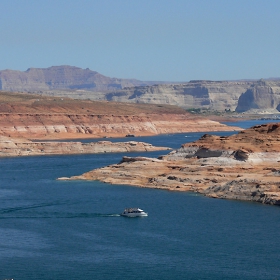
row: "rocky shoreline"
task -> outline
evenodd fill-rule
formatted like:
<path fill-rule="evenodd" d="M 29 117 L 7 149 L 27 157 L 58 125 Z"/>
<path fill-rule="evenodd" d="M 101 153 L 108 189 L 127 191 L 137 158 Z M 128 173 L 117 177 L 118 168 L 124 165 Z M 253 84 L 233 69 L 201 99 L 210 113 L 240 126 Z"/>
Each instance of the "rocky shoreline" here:
<path fill-rule="evenodd" d="M 154 147 L 150 144 L 133 141 L 125 143 L 112 143 L 108 141 L 100 141 L 96 143 L 84 144 L 78 141 L 68 142 L 64 140 L 99 138 L 106 138 L 133 136 L 146 136 L 175 133 L 211 131 L 232 131 L 241 130 L 241 128 L 229 126 L 204 118 L 195 116 L 176 106 L 143 104 L 130 104 L 114 102 L 101 102 L 85 100 L 76 100 L 68 98 L 50 97 L 45 97 L 38 95 L 0 91 L 0 156 L 15 156 L 61 154 L 95 153 L 160 150 L 162 147 Z"/>
<path fill-rule="evenodd" d="M 142 187 L 164 189 L 174 191 L 187 191 L 196 192 L 210 197 L 251 201 L 267 204 L 280 205 L 280 168 L 278 168 L 280 160 L 280 123 L 255 126 L 230 137 L 224 137 L 205 135 L 199 140 L 195 142 L 185 144 L 179 149 L 159 158 L 152 158 L 140 157 L 134 158 L 124 157 L 120 163 L 90 171 L 79 176 L 74 176 L 70 178 L 60 178 L 64 180 L 99 180 L 103 182 L 114 184 L 127 184 Z"/>
<path fill-rule="evenodd" d="M 184 114 L 146 114 L 138 116 L 136 115 L 107 115 L 85 114 L 29 114 L 0 114 L 0 135 L 15 137 L 22 137 L 27 139 L 46 140 L 52 140 L 86 138 L 125 137 L 126 135 L 145 136 L 174 133 L 200 132 L 209 131 L 236 131 L 241 129 L 237 127 L 233 127 L 222 124 L 218 122 L 202 118 L 194 117 Z"/>
<path fill-rule="evenodd" d="M 76 142 L 35 142 L 24 139 L 12 138 L 8 137 L 0 136 L 0 157 L 30 156 L 43 155 L 55 155 L 78 154 L 88 154 L 107 153 L 130 152 L 138 152 L 155 151 L 166 150 L 171 149 L 166 147 L 156 147 L 148 143 L 133 141 L 124 142 L 120 142 L 114 143 L 110 141 L 101 141 L 88 143 Z"/>
<path fill-rule="evenodd" d="M 147 136 L 162 134 L 213 131 L 232 131 L 241 130 L 240 128 L 228 126 L 227 125 L 188 113 L 181 108 L 169 105 L 141 104 L 133 104 L 113 102 L 101 102 L 85 100 L 76 100 L 68 98 L 48 97 L 37 95 L 3 92 L 0 91 L 0 135 L 4 136 L 37 140 L 54 140 L 92 138 L 125 137 L 126 135 Z"/>

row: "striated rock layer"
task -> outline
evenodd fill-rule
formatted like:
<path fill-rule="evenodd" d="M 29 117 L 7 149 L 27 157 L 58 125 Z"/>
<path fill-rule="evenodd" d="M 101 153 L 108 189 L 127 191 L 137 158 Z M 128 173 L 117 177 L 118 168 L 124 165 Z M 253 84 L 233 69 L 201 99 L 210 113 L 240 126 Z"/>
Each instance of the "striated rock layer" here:
<path fill-rule="evenodd" d="M 236 108 L 236 112 L 241 112 L 272 113 L 279 113 L 280 105 L 280 88 L 274 86 L 270 83 L 263 81 L 259 81 L 256 83 L 251 85 L 251 86 L 246 92 L 242 93 L 238 100 L 238 103 Z"/>
<path fill-rule="evenodd" d="M 224 131 L 239 130 L 240 128 L 229 127 L 220 123 L 203 118 L 199 118 L 187 113 L 182 109 L 175 106 L 165 105 L 135 104 L 129 104 L 113 102 L 102 102 L 83 100 L 77 100 L 66 98 L 55 98 L 24 94 L 4 92 L 0 92 L 0 135 L 15 137 L 22 137 L 30 139 L 57 139 L 115 137 L 124 137 L 127 135 L 141 136 L 146 135 L 154 135 L 168 133 L 193 132 L 200 131 Z"/>
<path fill-rule="evenodd" d="M 150 81 L 150 82 L 131 79 L 122 79 L 106 77 L 95 71 L 67 65 L 55 66 L 47 68 L 30 68 L 25 71 L 4 70 L 0 71 L 0 90 L 28 92 L 36 92 L 41 94 L 82 99 L 102 100 L 134 103 L 165 104 L 175 105 L 187 109 L 201 109 L 222 111 L 227 110 L 242 112 L 253 110 L 270 111 L 270 113 L 278 112 L 280 99 L 280 83 L 279 79 L 272 79 L 256 81 L 249 80 L 233 81 L 219 81 L 197 80 L 181 83 L 171 83 Z M 265 88 L 251 89 L 260 86 L 264 86 L 265 82 Z"/>
<path fill-rule="evenodd" d="M 136 86 L 110 91 L 104 91 L 92 92 L 89 90 L 62 90 L 44 91 L 42 94 L 85 99 L 88 98 L 92 100 L 103 100 L 134 103 L 159 104 L 164 104 L 175 105 L 190 110 L 194 108 L 198 109 L 214 111 L 225 111 L 250 112 L 252 111 L 260 113 L 275 113 L 279 111 L 280 97 L 280 84 L 279 80 L 257 81 L 205 81 L 191 81 L 187 83 L 175 84 L 159 84 L 144 86 Z"/>
<path fill-rule="evenodd" d="M 40 155 L 48 155 L 71 154 L 89 154 L 106 153 L 129 152 L 139 152 L 154 151 L 167 150 L 170 148 L 164 147 L 155 147 L 150 144 L 142 142 L 131 141 L 118 143 L 113 143 L 109 141 L 102 141 L 89 143 L 73 142 L 34 142 L 23 139 L 0 136 L 0 157 L 6 157 Z"/>
<path fill-rule="evenodd" d="M 187 109 L 195 108 L 215 110 L 221 111 L 228 110 L 234 111 L 239 97 L 251 84 L 250 82 L 240 82 L 218 81 L 200 81 L 192 81 L 182 84 L 169 84 L 165 85 L 163 84 L 147 86 L 130 87 L 105 94 L 106 100 L 110 100 L 126 102 L 136 102 L 158 104 L 172 104 Z"/>
<path fill-rule="evenodd" d="M 192 119 L 185 115 L 158 115 L 128 116 L 101 115 L 67 114 L 0 114 L 0 135 L 36 139 L 96 138 L 107 137 L 124 137 L 127 135 L 133 135 L 137 136 L 152 135 L 172 133 L 210 131 L 224 131 L 241 130 L 238 128 L 228 127 L 217 122 L 204 119 Z"/>
<path fill-rule="evenodd" d="M 185 144 L 179 149 L 157 159 L 141 157 L 133 158 L 125 157 L 120 163 L 91 171 L 79 176 L 75 176 L 68 179 L 99 180 L 105 182 L 115 184 L 126 184 L 144 187 L 181 191 L 189 191 L 196 192 L 210 197 L 254 201 L 269 204 L 280 205 L 280 170 L 279 166 L 280 156 L 280 123 L 276 124 L 272 124 L 256 126 L 232 136 L 224 137 L 205 135 L 199 140 L 195 142 Z"/>

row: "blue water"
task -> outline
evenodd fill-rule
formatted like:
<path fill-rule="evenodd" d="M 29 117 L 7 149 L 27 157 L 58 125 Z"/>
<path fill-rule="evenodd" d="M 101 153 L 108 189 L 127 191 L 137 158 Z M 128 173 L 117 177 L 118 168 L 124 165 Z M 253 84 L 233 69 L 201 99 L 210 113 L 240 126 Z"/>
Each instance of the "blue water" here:
<path fill-rule="evenodd" d="M 0 280 L 10 278 L 26 280 L 49 279 L 187 279 L 280 279 L 280 207 L 255 203 L 213 199 L 190 193 L 173 192 L 120 185 L 110 185 L 94 181 L 56 181 L 57 177 L 77 175 L 95 168 L 119 162 L 124 154 L 104 154 L 98 155 L 55 156 L 10 158 L 0 159 Z M 189 134 L 167 135 L 148 138 L 155 144 L 179 147 L 182 143 L 195 140 L 200 134 Z M 144 218 L 125 218 L 118 215 L 126 207 L 140 207 L 149 212 L 149 216 Z M 143 155 L 156 157 L 165 152 L 137 153 L 125 154 L 130 156 Z M 246 128 L 247 123 L 241 123 Z"/>

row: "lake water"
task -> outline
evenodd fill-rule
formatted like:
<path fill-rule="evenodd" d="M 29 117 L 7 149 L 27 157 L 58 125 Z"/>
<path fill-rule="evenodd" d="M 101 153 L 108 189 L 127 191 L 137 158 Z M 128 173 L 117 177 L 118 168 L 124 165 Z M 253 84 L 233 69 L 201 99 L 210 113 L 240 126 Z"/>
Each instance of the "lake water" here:
<path fill-rule="evenodd" d="M 77 175 L 95 168 L 119 162 L 124 154 L 103 154 L 101 155 L 89 155 L 4 158 L 0 159 L 0 279 L 11 278 L 16 280 L 85 279 L 237 279 L 280 279 L 280 207 L 255 203 L 214 199 L 191 193 L 173 192 L 120 185 L 110 185 L 98 182 L 72 181 L 56 181 L 57 177 Z M 199 138 L 203 133 L 188 133 L 190 134 L 167 135 L 152 137 L 141 137 L 132 139 L 177 148 L 182 144 Z M 141 207 L 150 214 L 147 218 L 125 218 L 118 215 L 126 207 Z M 136 153 L 125 154 L 132 156 L 140 155 L 156 157 L 166 152 Z M 244 128 L 260 122 L 241 122 Z M 125 137 L 122 141 L 132 140 Z M 230 133 L 218 133 L 226 135 Z"/>

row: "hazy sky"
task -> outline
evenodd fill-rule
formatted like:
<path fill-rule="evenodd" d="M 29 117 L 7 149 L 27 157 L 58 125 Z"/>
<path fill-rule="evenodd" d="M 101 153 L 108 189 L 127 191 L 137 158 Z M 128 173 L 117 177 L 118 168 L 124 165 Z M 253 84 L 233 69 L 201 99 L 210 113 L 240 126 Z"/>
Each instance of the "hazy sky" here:
<path fill-rule="evenodd" d="M 70 65 L 93 70 L 107 76 L 121 78 L 136 78 L 142 80 L 175 81 L 187 81 L 195 79 L 228 80 L 239 79 L 280 77 L 280 0 L 275 0 L 0 0 L 0 37 L 0 69 L 26 70 L 30 67 L 42 68 L 61 65 Z"/>

